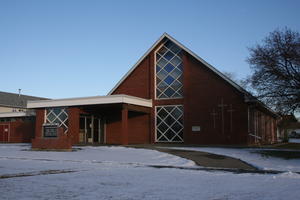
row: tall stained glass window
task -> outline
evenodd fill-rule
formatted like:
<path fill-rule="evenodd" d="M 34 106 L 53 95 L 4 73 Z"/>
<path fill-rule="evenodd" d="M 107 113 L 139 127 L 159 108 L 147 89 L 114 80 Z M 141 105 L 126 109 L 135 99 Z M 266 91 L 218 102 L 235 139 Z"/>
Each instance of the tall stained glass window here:
<path fill-rule="evenodd" d="M 182 53 L 182 49 L 168 39 L 163 45 L 156 53 L 156 98 L 159 99 L 175 98 L 179 98 L 183 97 L 183 72 Z"/>

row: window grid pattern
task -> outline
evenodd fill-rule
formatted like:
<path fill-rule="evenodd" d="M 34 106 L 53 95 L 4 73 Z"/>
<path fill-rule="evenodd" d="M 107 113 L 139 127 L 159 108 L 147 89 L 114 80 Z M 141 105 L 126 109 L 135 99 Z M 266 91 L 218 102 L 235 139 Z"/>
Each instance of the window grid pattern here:
<path fill-rule="evenodd" d="M 57 124 L 59 128 L 60 127 L 62 127 L 64 128 L 64 132 L 65 134 L 68 130 L 68 116 L 67 109 L 65 108 L 50 108 L 46 110 L 46 123 Z"/>
<path fill-rule="evenodd" d="M 156 142 L 183 142 L 183 106 L 181 105 L 173 105 L 171 106 L 157 106 L 156 109 Z"/>
<path fill-rule="evenodd" d="M 183 97 L 183 70 L 182 53 L 182 49 L 168 39 L 164 44 L 156 53 L 156 98 L 160 99 L 173 98 L 179 98 Z"/>

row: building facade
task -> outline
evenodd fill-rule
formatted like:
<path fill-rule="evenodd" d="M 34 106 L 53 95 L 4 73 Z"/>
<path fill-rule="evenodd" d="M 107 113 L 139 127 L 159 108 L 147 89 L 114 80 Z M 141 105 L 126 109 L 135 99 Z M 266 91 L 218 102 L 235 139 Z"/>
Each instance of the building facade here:
<path fill-rule="evenodd" d="M 8 142 L 12 143 L 19 142 L 31 142 L 31 140 L 34 136 L 35 130 L 34 131 L 35 123 L 35 112 L 27 109 L 27 100 L 41 100 L 46 98 L 36 97 L 14 93 L 0 92 L 0 142 Z"/>
<path fill-rule="evenodd" d="M 36 129 L 33 147 L 40 148 L 65 148 L 80 143 L 131 144 L 159 143 L 210 144 L 238 144 L 271 143 L 276 142 L 276 121 L 277 115 L 238 85 L 184 46 L 167 34 L 163 34 L 155 43 L 110 92 L 107 96 L 101 97 L 80 98 L 38 101 L 29 101 L 28 107 L 36 110 Z M 48 137 L 51 131 L 55 132 L 52 137 Z M 54 124 L 55 130 L 51 129 Z"/>

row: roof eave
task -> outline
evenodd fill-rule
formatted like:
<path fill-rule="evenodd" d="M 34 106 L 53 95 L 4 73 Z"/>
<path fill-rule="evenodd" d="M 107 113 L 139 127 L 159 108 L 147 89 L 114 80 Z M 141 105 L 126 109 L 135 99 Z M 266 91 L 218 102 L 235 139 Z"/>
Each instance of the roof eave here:
<path fill-rule="evenodd" d="M 10 112 L 0 113 L 0 118 L 15 118 L 24 117 L 28 117 L 35 116 L 35 112 L 31 110 L 32 111 L 20 112 Z"/>
<path fill-rule="evenodd" d="M 99 96 L 89 97 L 69 98 L 63 99 L 47 100 L 33 101 L 29 101 L 27 104 L 27 108 L 31 108 L 34 109 L 38 108 L 57 107 L 64 107 L 75 106 L 90 105 L 111 104 L 116 104 L 123 103 L 141 106 L 148 107 L 152 107 L 152 101 L 149 99 L 145 99 L 131 96 L 127 95 L 110 95 L 106 96 Z"/>
<path fill-rule="evenodd" d="M 256 98 L 252 96 L 252 98 L 251 99 L 247 99 L 245 96 L 245 103 L 251 104 L 255 104 L 263 108 L 269 112 L 270 113 L 277 118 L 278 118 L 282 117 L 274 111 L 274 110 L 270 108 L 262 102 Z"/>
<path fill-rule="evenodd" d="M 26 109 L 26 106 L 22 106 L 12 105 L 4 104 L 0 104 L 0 106 L 4 107 L 15 108 L 21 108 Z"/>

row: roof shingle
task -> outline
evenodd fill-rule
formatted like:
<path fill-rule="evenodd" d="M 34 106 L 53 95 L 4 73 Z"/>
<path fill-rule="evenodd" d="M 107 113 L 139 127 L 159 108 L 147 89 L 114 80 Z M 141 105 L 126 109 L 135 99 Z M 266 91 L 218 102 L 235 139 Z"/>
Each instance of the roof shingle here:
<path fill-rule="evenodd" d="M 26 108 L 27 106 L 27 101 L 30 100 L 45 100 L 48 98 L 37 97 L 25 95 L 21 94 L 21 95 L 15 93 L 11 93 L 5 92 L 0 91 L 0 106 L 16 107 L 21 108 Z"/>

